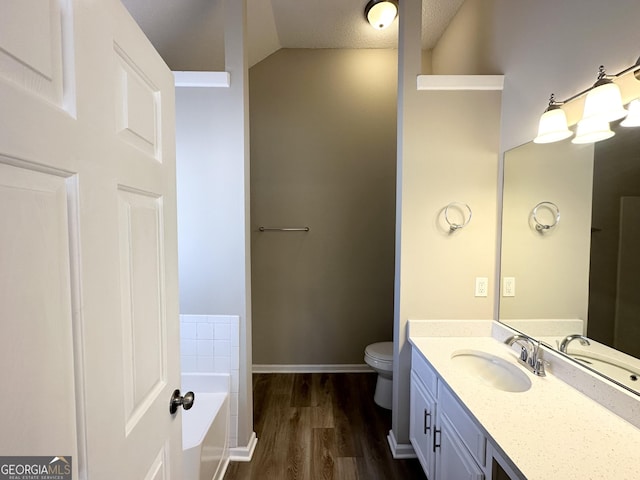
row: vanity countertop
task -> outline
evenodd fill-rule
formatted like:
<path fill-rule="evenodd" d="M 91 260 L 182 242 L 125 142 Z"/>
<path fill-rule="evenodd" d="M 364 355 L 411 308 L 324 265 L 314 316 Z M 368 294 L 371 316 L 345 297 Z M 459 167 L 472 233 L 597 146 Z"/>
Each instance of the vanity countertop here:
<path fill-rule="evenodd" d="M 516 351 L 490 336 L 466 337 L 424 337 L 411 335 L 409 341 L 431 365 L 491 438 L 529 480 L 570 479 L 612 479 L 619 480 L 640 478 L 640 466 L 637 461 L 640 448 L 640 430 L 550 373 L 543 377 L 536 377 L 518 364 Z M 510 361 L 531 376 L 532 387 L 527 391 L 520 393 L 505 392 L 487 385 L 451 361 L 452 353 L 462 349 L 472 349 L 484 351 Z"/>

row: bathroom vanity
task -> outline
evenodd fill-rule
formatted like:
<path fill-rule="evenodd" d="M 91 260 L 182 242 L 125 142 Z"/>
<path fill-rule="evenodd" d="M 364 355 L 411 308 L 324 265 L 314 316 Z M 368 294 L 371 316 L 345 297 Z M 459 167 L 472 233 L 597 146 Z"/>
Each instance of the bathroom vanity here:
<path fill-rule="evenodd" d="M 640 430 L 579 390 L 597 389 L 601 379 L 587 371 L 572 372 L 576 367 L 551 351 L 542 351 L 548 368 L 546 376 L 535 376 L 518 362 L 520 346 L 509 346 L 504 342 L 516 332 L 495 321 L 409 321 L 409 340 L 412 347 L 410 440 L 429 480 L 541 479 L 637 479 L 637 453 L 640 446 Z M 481 368 L 455 360 L 460 355 L 479 356 Z M 620 389 L 619 394 L 637 411 L 639 400 L 628 397 L 629 393 Z M 482 356 L 490 359 L 488 371 L 482 371 Z"/>

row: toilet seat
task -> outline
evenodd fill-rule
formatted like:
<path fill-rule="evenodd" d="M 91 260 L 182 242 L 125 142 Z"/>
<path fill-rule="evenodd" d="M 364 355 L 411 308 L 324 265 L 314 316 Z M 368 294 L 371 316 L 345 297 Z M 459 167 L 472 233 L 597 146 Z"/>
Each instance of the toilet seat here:
<path fill-rule="evenodd" d="M 367 346 L 365 350 L 365 362 L 373 367 L 389 371 L 393 369 L 393 342 L 379 342 Z"/>

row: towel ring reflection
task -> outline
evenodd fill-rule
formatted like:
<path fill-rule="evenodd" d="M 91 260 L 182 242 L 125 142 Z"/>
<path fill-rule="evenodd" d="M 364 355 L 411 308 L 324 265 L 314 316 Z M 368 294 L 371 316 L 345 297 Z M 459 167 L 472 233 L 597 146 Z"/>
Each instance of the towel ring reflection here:
<path fill-rule="evenodd" d="M 455 231 L 464 227 L 470 222 L 472 215 L 472 211 L 468 204 L 460 202 L 452 202 L 446 206 L 444 210 L 444 217 L 450 228 L 450 232 L 455 232 Z M 463 219 L 463 223 L 459 224 L 451 221 L 449 217 L 449 208 L 456 207 L 461 210 L 466 209 L 468 212 L 468 217 L 465 218 L 464 211 L 462 211 Z"/>
<path fill-rule="evenodd" d="M 544 201 L 537 204 L 534 208 L 532 212 L 532 217 L 535 223 L 535 229 L 539 232 L 543 232 L 553 228 L 557 225 L 560 219 L 560 212 L 558 206 L 552 202 Z M 551 212 L 554 216 L 554 221 L 550 224 L 546 224 L 539 221 L 537 217 L 538 209 L 543 207 Z"/>

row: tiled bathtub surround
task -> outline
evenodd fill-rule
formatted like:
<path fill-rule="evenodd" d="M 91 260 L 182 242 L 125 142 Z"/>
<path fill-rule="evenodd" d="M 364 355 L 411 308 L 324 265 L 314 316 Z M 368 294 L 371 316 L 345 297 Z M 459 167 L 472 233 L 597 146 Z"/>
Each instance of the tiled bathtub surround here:
<path fill-rule="evenodd" d="M 231 378 L 230 399 L 230 420 L 229 447 L 237 447 L 238 404 L 239 378 L 239 317 L 227 315 L 181 315 L 181 373 L 229 373 Z"/>

